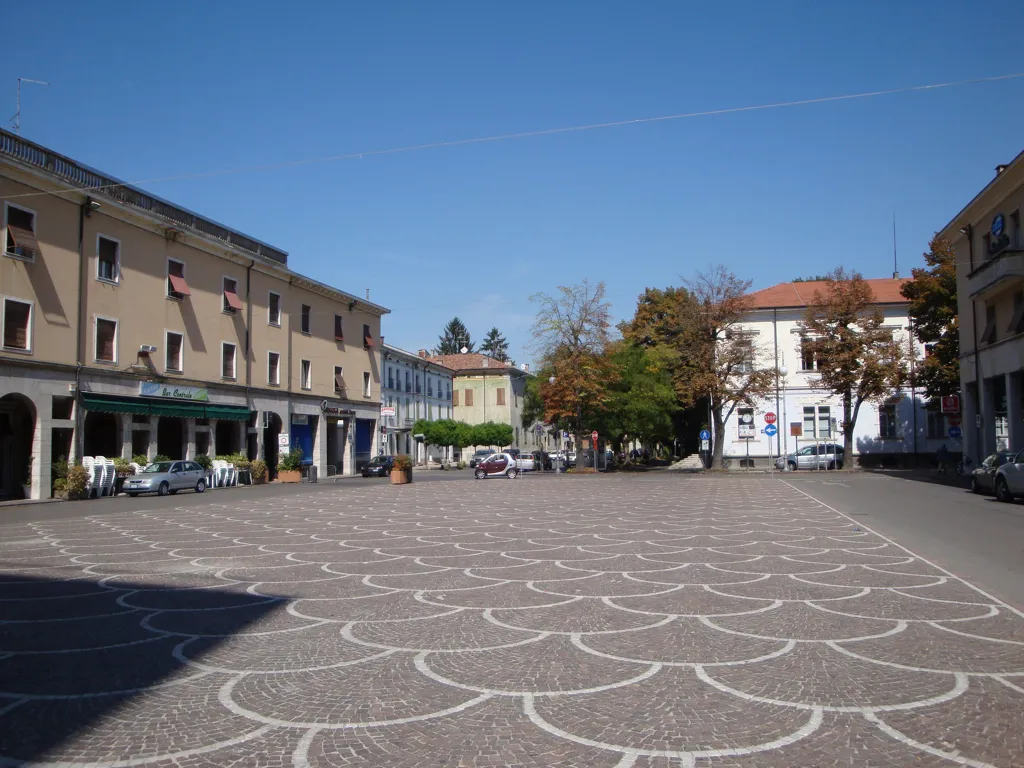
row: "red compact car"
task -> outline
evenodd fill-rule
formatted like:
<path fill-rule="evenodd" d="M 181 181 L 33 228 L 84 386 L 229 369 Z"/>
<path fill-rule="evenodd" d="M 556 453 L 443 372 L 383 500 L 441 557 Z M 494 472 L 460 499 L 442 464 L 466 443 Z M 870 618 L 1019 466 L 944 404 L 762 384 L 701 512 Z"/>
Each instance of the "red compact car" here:
<path fill-rule="evenodd" d="M 475 479 L 482 479 L 489 477 L 505 476 L 511 479 L 517 477 L 521 471 L 517 466 L 515 459 L 510 454 L 504 453 L 496 453 L 487 457 L 478 464 L 475 470 Z"/>

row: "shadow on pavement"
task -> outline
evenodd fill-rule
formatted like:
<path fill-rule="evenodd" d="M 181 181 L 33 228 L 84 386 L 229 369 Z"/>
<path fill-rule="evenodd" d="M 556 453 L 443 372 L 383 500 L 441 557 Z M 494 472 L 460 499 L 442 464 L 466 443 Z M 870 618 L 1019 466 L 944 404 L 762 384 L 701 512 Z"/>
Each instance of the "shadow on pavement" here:
<path fill-rule="evenodd" d="M 864 473 L 883 475 L 900 479 L 937 485 L 942 485 L 953 488 L 959 488 L 966 491 L 970 491 L 970 480 L 968 476 L 957 475 L 951 471 L 941 475 L 934 469 L 911 469 L 907 470 L 895 469 L 864 469 Z"/>
<path fill-rule="evenodd" d="M 211 578 L 197 572 L 126 577 L 82 574 L 81 567 L 49 567 L 9 562 L 0 564 L 0 766 L 49 761 L 95 762 L 98 754 L 109 754 L 111 759 L 142 757 L 161 740 L 169 745 L 179 738 L 189 717 L 198 718 L 192 727 L 202 730 L 201 711 L 188 714 L 188 697 L 208 673 L 184 661 L 198 658 L 284 604 L 282 600 L 233 591 L 229 585 L 198 588 L 186 584 Z M 163 713 L 152 722 L 132 720 L 143 707 L 135 699 L 146 695 L 163 699 L 154 706 Z M 49 574 L 37 577 L 11 573 L 31 567 Z M 157 719 L 174 726 L 161 734 Z"/>

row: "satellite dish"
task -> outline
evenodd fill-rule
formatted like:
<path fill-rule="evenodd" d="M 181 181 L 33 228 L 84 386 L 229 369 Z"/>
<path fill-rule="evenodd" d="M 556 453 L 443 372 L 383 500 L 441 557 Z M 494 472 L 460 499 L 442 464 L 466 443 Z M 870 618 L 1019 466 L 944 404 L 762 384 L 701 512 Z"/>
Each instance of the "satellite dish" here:
<path fill-rule="evenodd" d="M 468 353 L 469 349 L 465 346 L 463 346 L 460 351 L 463 355 L 464 354 Z"/>

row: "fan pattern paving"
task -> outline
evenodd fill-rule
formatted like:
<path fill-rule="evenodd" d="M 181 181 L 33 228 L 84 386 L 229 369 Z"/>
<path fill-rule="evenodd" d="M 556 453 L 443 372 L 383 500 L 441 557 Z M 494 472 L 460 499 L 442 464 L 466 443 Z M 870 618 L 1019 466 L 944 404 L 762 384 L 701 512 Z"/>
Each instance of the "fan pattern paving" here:
<path fill-rule="evenodd" d="M 645 766 L 1024 765 L 1024 618 L 987 595 L 782 483 L 759 479 L 647 476 L 595 478 L 538 477 L 518 482 L 435 482 L 402 487 L 355 485 L 280 499 L 231 503 L 229 494 L 178 508 L 0 528 L 0 765 L 209 767 L 218 766 Z"/>

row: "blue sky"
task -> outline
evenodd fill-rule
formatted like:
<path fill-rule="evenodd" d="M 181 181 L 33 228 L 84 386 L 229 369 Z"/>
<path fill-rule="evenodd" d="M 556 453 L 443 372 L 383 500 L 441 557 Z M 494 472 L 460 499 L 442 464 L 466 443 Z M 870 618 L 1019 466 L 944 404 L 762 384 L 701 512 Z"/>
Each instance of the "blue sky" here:
<path fill-rule="evenodd" d="M 1018 2 L 736 2 L 725 4 L 568 2 L 312 3 L 293 6 L 274 2 L 74 3 L 37 0 L 19 8 L 19 33 L 5 40 L 0 93 L 13 115 L 17 76 L 48 80 L 51 87 L 24 86 L 22 135 L 130 182 L 443 141 L 946 82 L 1024 71 L 1013 31 L 1024 29 L 1024 4 Z M 636 125 L 143 185 L 155 193 L 289 251 L 292 268 L 392 308 L 383 328 L 387 341 L 412 349 L 434 345 L 444 323 L 458 313 L 477 340 L 494 324 L 504 332 L 518 361 L 529 360 L 528 331 L 534 312 L 528 296 L 585 278 L 606 281 L 616 318 L 629 317 L 643 287 L 675 285 L 711 263 L 725 263 L 758 288 L 843 265 L 877 277 L 892 273 L 891 213 L 897 211 L 900 272 L 919 265 L 928 240 L 1024 145 L 1023 79 L 857 100 Z"/>

